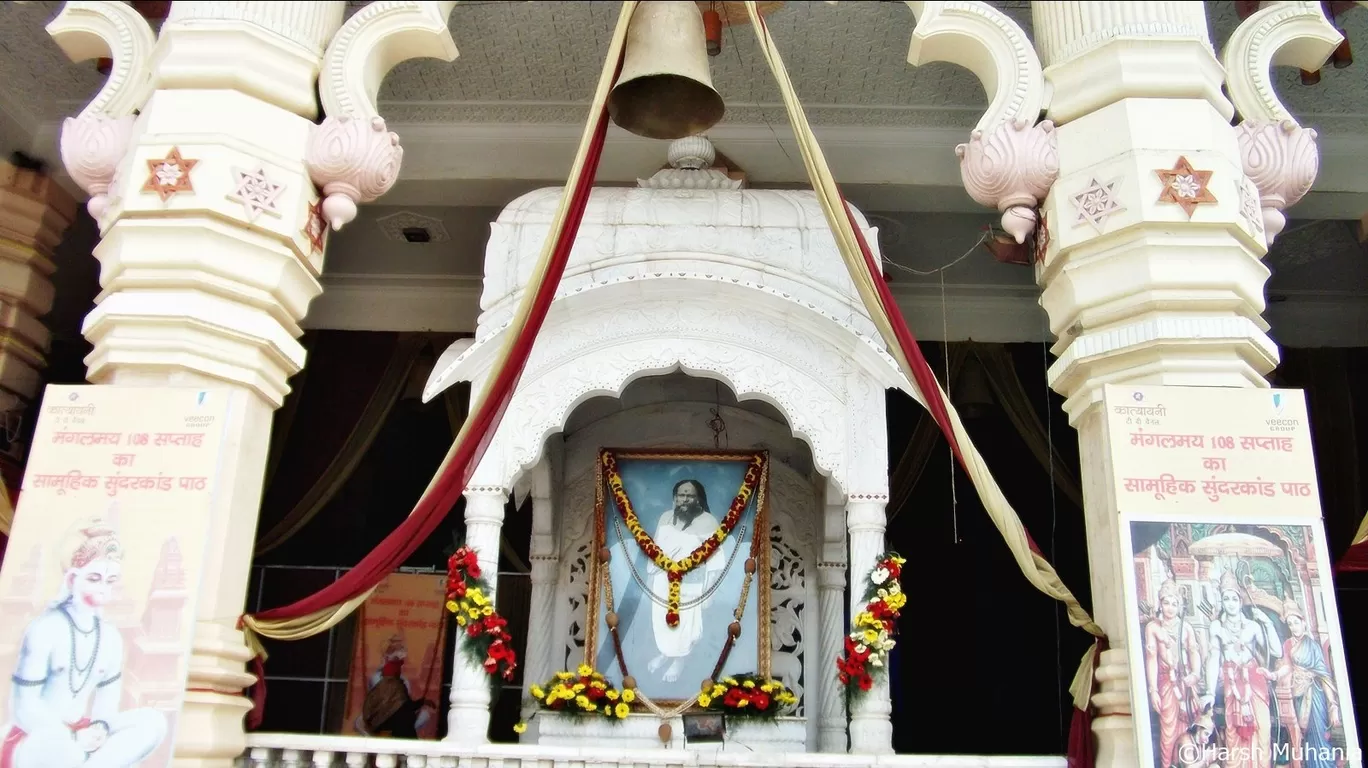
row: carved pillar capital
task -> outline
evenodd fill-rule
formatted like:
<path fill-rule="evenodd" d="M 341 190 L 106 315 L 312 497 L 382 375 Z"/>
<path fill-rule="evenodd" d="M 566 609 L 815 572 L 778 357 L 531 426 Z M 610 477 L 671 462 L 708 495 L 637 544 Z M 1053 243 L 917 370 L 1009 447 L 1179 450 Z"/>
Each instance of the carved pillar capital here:
<path fill-rule="evenodd" d="M 982 130 L 972 131 L 969 142 L 955 147 L 960 161 L 961 174 L 966 190 L 975 201 L 1002 211 L 1001 225 L 1020 245 L 1035 229 L 1037 221 L 1036 206 L 1048 193 L 1059 174 L 1059 157 L 1054 125 L 1049 119 L 1035 124 L 1025 119 L 1013 119 L 1001 123 L 986 133 Z"/>
<path fill-rule="evenodd" d="M 380 83 L 392 67 L 411 58 L 431 57 L 450 62 L 459 55 L 446 21 L 455 2 L 400 2 L 396 0 L 378 0 L 361 9 L 344 23 L 328 45 L 318 80 L 318 91 L 327 118 L 312 130 L 306 160 L 312 180 L 324 193 L 323 214 L 334 231 L 355 219 L 358 205 L 371 202 L 388 192 L 398 178 L 403 156 L 398 135 L 387 130 L 375 103 Z"/>
<path fill-rule="evenodd" d="M 1318 173 L 1319 161 L 1316 131 L 1302 127 L 1290 120 L 1267 122 L 1246 120 L 1235 127 L 1244 172 L 1258 189 L 1265 237 L 1269 245 L 1287 224 L 1282 211 L 1298 202 L 1310 189 Z"/>
<path fill-rule="evenodd" d="M 320 189 L 325 198 L 322 207 L 324 218 L 335 231 L 356 218 L 358 204 L 373 202 L 390 190 L 397 179 L 403 156 L 398 134 L 388 131 L 384 120 L 377 116 L 369 119 L 344 115 L 339 117 L 331 116 L 311 129 L 305 159 L 311 179 Z"/>

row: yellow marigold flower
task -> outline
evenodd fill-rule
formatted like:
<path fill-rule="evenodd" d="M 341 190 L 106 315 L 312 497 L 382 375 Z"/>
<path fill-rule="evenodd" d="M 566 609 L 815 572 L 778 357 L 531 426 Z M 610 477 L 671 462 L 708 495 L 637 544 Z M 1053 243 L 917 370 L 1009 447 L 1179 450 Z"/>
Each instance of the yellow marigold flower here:
<path fill-rule="evenodd" d="M 447 601 L 445 605 L 447 611 L 455 613 L 459 608 L 458 604 L 454 601 Z"/>
<path fill-rule="evenodd" d="M 514 732 L 518 734 L 522 734 L 526 732 L 527 728 L 527 724 L 524 722 L 519 722 L 513 726 Z"/>
<path fill-rule="evenodd" d="M 556 677 L 560 680 L 568 680 L 575 676 L 568 671 L 556 672 Z"/>
<path fill-rule="evenodd" d="M 478 609 L 472 608 L 467 611 L 469 618 L 474 619 L 480 618 L 480 614 Z"/>
<path fill-rule="evenodd" d="M 746 707 L 748 704 L 748 700 L 743 698 L 738 701 L 737 705 L 737 709 Z"/>
<path fill-rule="evenodd" d="M 755 689 L 755 684 L 752 680 L 747 680 L 742 683 L 742 687 L 749 689 Z"/>
<path fill-rule="evenodd" d="M 580 693 L 585 690 L 585 685 L 582 683 L 575 683 L 572 690 L 576 693 Z"/>
<path fill-rule="evenodd" d="M 457 614 L 455 618 L 459 626 L 465 626 L 466 622 L 465 616 Z"/>
<path fill-rule="evenodd" d="M 876 644 L 879 638 L 877 631 L 867 630 L 863 634 L 863 638 L 867 644 Z"/>
<path fill-rule="evenodd" d="M 890 558 L 890 559 L 899 565 L 905 564 L 906 559 L 898 556 L 894 556 Z"/>
<path fill-rule="evenodd" d="M 630 707 L 625 703 L 619 702 L 615 708 L 615 714 L 618 719 L 624 719 L 630 712 Z"/>
<path fill-rule="evenodd" d="M 715 684 L 712 689 L 711 696 L 715 698 L 725 695 L 726 689 L 723 685 Z"/>
<path fill-rule="evenodd" d="M 481 609 L 481 614 L 484 616 L 490 616 L 494 613 L 494 609 L 490 606 L 486 606 Z"/>
<path fill-rule="evenodd" d="M 633 703 L 636 697 L 635 693 L 633 689 L 624 689 L 621 694 L 621 698 L 623 702 L 629 704 Z"/>
<path fill-rule="evenodd" d="M 595 671 L 589 665 L 585 664 L 580 664 L 577 670 L 578 675 L 582 677 L 589 676 Z"/>
<path fill-rule="evenodd" d="M 775 686 L 771 683 L 766 683 L 760 686 L 760 691 L 767 693 L 771 693 L 775 691 Z"/>
<path fill-rule="evenodd" d="M 529 689 L 532 696 L 539 700 L 544 699 L 545 697 L 545 692 L 540 686 L 533 684 Z"/>
<path fill-rule="evenodd" d="M 699 705 L 706 708 L 706 707 L 710 706 L 712 698 L 706 693 L 700 693 L 697 699 Z"/>
<path fill-rule="evenodd" d="M 611 689 L 606 691 L 605 696 L 611 701 L 617 701 L 619 698 L 619 693 L 615 690 Z"/>
<path fill-rule="evenodd" d="M 604 715 L 611 716 L 613 715 L 613 707 L 609 704 L 605 704 L 602 711 Z"/>
<path fill-rule="evenodd" d="M 735 678 L 729 677 L 723 679 L 723 683 L 730 686 L 734 686 L 738 685 L 738 681 Z"/>
<path fill-rule="evenodd" d="M 592 710 L 596 708 L 595 705 L 590 702 L 587 697 L 580 695 L 575 698 L 575 703 L 582 708 L 588 710 Z"/>

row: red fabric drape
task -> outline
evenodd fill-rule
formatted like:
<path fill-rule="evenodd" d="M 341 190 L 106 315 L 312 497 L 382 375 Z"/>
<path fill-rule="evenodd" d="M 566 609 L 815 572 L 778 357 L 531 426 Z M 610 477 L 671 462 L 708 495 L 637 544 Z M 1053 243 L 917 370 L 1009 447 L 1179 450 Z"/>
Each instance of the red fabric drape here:
<path fill-rule="evenodd" d="M 1335 565 L 1335 572 L 1359 572 L 1368 571 L 1368 539 L 1350 547 L 1341 557 Z"/>
<path fill-rule="evenodd" d="M 499 424 L 515 389 L 537 335 L 543 323 L 566 265 L 594 182 L 606 135 L 608 117 L 606 108 L 597 119 L 583 174 L 572 196 L 565 227 L 556 243 L 545 278 L 539 288 L 525 328 L 514 342 L 506 365 L 501 368 L 474 416 L 469 438 L 462 443 L 431 491 L 422 498 L 407 519 L 355 566 L 336 581 L 316 593 L 288 605 L 256 614 L 257 618 L 271 620 L 296 618 L 352 600 L 372 588 L 403 563 L 433 532 L 463 493 Z M 614 68 L 621 71 L 620 57 Z"/>
<path fill-rule="evenodd" d="M 1092 729 L 1093 715 L 1090 707 L 1079 708 L 1075 707 L 1072 715 L 1068 739 L 1066 758 L 1068 768 L 1091 768 L 1095 765 L 1096 751 Z M 1109 649 L 1107 637 L 1097 637 L 1096 642 L 1097 647 L 1093 660 L 1094 675 L 1100 663 L 1102 653 Z"/>
<path fill-rule="evenodd" d="M 849 206 L 842 195 L 841 202 L 861 251 L 862 256 L 876 288 L 881 305 L 889 320 L 903 355 L 908 361 L 916 384 L 926 400 L 927 408 L 946 439 L 957 461 L 964 467 L 964 460 L 950 421 L 946 405 L 934 373 L 921 352 L 919 344 L 911 332 L 870 248 Z M 1030 534 L 1023 529 L 1031 550 L 1039 556 L 1040 551 Z"/>

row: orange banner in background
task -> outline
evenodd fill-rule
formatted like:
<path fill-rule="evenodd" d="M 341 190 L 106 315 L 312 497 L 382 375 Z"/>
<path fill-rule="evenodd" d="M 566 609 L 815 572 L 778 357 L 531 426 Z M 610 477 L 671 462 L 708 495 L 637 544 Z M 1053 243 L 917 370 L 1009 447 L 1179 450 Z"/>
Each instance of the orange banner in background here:
<path fill-rule="evenodd" d="M 388 575 L 360 610 L 348 685 L 346 714 L 341 732 L 346 735 L 383 736 L 398 738 L 437 739 L 443 669 L 442 664 L 446 622 L 444 574 L 395 574 Z"/>

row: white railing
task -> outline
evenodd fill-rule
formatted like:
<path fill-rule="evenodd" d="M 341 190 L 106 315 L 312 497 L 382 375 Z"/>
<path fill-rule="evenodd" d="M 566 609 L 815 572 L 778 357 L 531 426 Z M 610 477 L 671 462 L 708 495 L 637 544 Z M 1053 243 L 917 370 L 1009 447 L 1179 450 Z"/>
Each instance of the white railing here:
<path fill-rule="evenodd" d="M 776 768 L 1066 768 L 1064 757 L 1046 756 L 900 755 L 868 755 L 731 751 L 621 749 L 609 746 L 575 747 L 511 744 L 459 745 L 446 742 L 289 734 L 248 734 L 248 749 L 238 761 L 239 768 L 466 768 L 726 768 L 737 767 Z"/>

